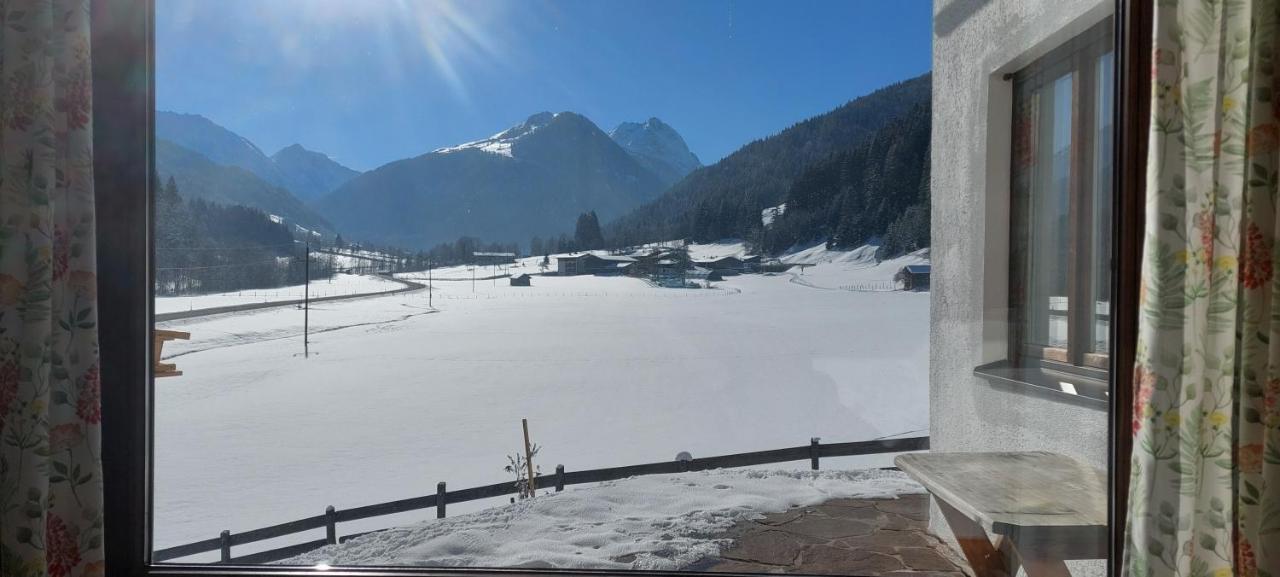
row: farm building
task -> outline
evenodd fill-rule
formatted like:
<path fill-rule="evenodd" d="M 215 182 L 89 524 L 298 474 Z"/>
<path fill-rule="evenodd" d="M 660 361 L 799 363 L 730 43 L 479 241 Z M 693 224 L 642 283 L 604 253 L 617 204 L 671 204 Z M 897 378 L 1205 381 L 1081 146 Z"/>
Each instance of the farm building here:
<path fill-rule="evenodd" d="M 901 268 L 895 276 L 895 281 L 902 283 L 903 289 L 910 291 L 925 291 L 929 290 L 930 273 L 930 265 L 922 265 L 908 265 Z"/>
<path fill-rule="evenodd" d="M 531 286 L 531 275 L 526 273 L 516 276 L 510 277 L 510 286 L 528 287 Z"/>
<path fill-rule="evenodd" d="M 626 274 L 635 259 L 627 256 L 609 255 L 600 255 L 592 253 L 582 253 L 584 254 L 557 257 L 557 274 L 561 276 L 588 275 L 613 275 Z"/>
<path fill-rule="evenodd" d="M 672 274 L 689 268 L 690 264 L 687 251 L 682 248 L 675 248 L 659 247 L 646 254 L 635 256 L 635 263 L 629 273 L 634 276 L 655 277 L 662 274 Z"/>
<path fill-rule="evenodd" d="M 716 259 L 705 261 L 698 261 L 694 263 L 696 266 L 725 275 L 732 275 L 744 273 L 746 269 L 746 265 L 744 260 L 740 258 L 732 256 L 727 256 Z"/>

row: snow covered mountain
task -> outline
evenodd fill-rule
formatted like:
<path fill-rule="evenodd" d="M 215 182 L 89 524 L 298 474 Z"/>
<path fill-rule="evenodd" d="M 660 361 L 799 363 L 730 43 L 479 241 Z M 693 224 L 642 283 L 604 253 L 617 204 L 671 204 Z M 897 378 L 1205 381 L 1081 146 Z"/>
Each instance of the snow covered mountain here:
<path fill-rule="evenodd" d="M 310 151 L 297 144 L 285 148 L 270 157 L 247 139 L 200 115 L 156 111 L 156 136 L 199 154 L 219 165 L 243 168 L 271 185 L 283 187 L 303 201 L 310 201 L 326 194 L 359 173 L 339 164 L 322 153 Z"/>
<path fill-rule="evenodd" d="M 681 135 L 673 128 L 657 118 L 651 118 L 644 123 L 623 122 L 610 133 L 610 138 L 639 161 L 641 165 L 653 172 L 667 185 L 673 184 L 702 165 L 697 156 L 690 151 Z"/>
<path fill-rule="evenodd" d="M 304 202 L 312 201 L 331 192 L 360 173 L 333 160 L 326 154 L 309 150 L 296 143 L 282 149 L 270 157 L 279 170 L 284 182 L 278 183 L 290 190 Z"/>
<path fill-rule="evenodd" d="M 602 219 L 614 217 L 653 198 L 665 188 L 664 182 L 589 120 L 573 112 L 542 112 L 511 128 L 484 139 L 440 149 L 412 158 L 399 160 L 357 176 L 314 204 L 347 237 L 406 246 L 427 247 L 468 235 L 490 242 L 526 242 L 534 235 L 557 235 L 570 230 L 580 212 L 595 210 Z"/>
<path fill-rule="evenodd" d="M 523 137 L 527 136 L 551 123 L 559 115 L 548 112 L 541 112 L 531 116 L 524 122 L 485 139 L 474 141 L 451 147 L 436 149 L 434 153 L 446 154 L 466 150 L 479 150 L 508 157 L 514 157 L 511 150 L 514 143 Z"/>

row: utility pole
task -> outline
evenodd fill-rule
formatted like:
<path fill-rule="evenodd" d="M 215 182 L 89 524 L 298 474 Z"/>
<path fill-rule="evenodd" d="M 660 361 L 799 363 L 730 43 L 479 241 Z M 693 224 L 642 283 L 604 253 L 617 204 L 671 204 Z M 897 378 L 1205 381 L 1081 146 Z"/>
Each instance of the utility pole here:
<path fill-rule="evenodd" d="M 310 278 L 309 271 L 310 253 L 308 240 L 305 245 L 304 272 L 305 270 L 304 299 L 304 358 L 309 358 L 309 286 Z"/>
<path fill-rule="evenodd" d="M 476 280 L 475 273 L 477 265 L 473 263 L 472 268 L 472 281 L 473 293 L 474 295 L 476 288 L 476 284 L 475 286 Z"/>
<path fill-rule="evenodd" d="M 429 275 L 428 284 L 429 308 L 433 308 L 432 301 L 433 293 L 432 268 L 432 264 L 430 260 L 427 261 L 428 275 Z"/>

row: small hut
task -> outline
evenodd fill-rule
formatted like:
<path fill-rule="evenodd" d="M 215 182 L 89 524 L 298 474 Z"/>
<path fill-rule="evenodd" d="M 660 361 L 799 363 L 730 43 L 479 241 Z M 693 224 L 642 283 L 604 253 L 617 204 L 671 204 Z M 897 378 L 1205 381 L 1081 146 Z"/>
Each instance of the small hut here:
<path fill-rule="evenodd" d="M 930 265 L 924 264 L 918 265 L 907 265 L 901 268 L 895 276 L 895 281 L 902 284 L 903 290 L 912 291 L 928 291 L 930 279 Z"/>
<path fill-rule="evenodd" d="M 526 273 L 511 277 L 510 280 L 510 286 L 529 287 L 531 286 L 531 275 Z"/>

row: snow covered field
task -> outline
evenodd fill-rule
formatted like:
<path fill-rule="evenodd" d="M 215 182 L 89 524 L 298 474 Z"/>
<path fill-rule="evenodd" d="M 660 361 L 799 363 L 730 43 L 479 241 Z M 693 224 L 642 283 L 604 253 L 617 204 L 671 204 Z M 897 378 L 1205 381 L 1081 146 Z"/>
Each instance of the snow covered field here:
<path fill-rule="evenodd" d="M 261 289 L 250 289 L 232 292 L 191 296 L 159 297 L 155 299 L 155 313 L 160 314 L 246 304 L 294 300 L 304 298 L 304 285 L 293 285 L 284 287 Z M 374 292 L 384 292 L 403 288 L 403 285 L 379 276 L 369 275 L 337 274 L 329 279 L 314 280 L 310 287 L 310 296 L 313 298 Z"/>
<path fill-rule="evenodd" d="M 162 323 L 162 327 L 192 332 L 192 340 L 167 343 L 165 353 L 186 374 L 156 382 L 155 465 L 155 546 L 161 548 L 320 514 L 328 504 L 339 509 L 434 493 L 436 481 L 447 481 L 451 490 L 504 481 L 506 458 L 521 448 L 520 418 L 528 418 L 534 440 L 544 447 L 537 461 L 548 472 L 560 462 L 568 471 L 667 460 L 686 450 L 696 457 L 804 445 L 815 435 L 831 443 L 924 432 L 928 422 L 928 293 L 838 291 L 858 280 L 888 281 L 905 261 L 880 263 L 824 249 L 798 258 L 819 263 L 804 272 L 731 277 L 709 289 L 664 289 L 627 277 L 534 277 L 532 288 L 510 287 L 506 281 L 436 281 L 431 310 L 426 291 L 314 305 L 311 311 L 310 359 L 302 357 L 302 312 L 286 307 Z M 435 515 L 428 510 L 338 525 L 340 535 L 414 523 Z M 825 468 L 886 466 L 890 456 L 823 460 Z M 322 536 L 322 531 L 233 550 L 238 555 Z M 451 517 L 498 505 L 501 501 L 450 505 Z M 434 271 L 435 278 L 470 278 L 469 269 Z M 525 259 L 514 272 L 536 272 L 537 259 Z M 491 554 L 516 560 L 516 552 L 494 550 Z"/>
<path fill-rule="evenodd" d="M 678 570 L 705 557 L 716 556 L 726 540 L 711 537 L 732 527 L 735 523 L 794 508 L 815 505 L 834 498 L 888 498 L 924 491 L 904 474 L 895 471 L 811 472 L 722 470 L 674 475 L 645 476 L 540 494 L 537 498 L 442 520 L 430 520 L 405 527 L 374 533 L 281 562 L 296 565 L 400 565 Z"/>

